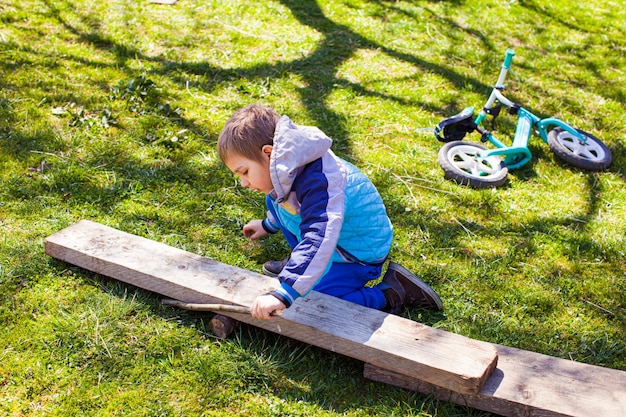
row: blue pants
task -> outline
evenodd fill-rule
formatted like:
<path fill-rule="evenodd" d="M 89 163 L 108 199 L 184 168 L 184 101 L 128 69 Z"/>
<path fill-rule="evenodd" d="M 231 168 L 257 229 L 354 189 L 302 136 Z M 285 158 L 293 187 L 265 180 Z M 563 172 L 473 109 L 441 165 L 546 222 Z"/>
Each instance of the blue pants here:
<path fill-rule="evenodd" d="M 348 301 L 368 307 L 380 310 L 384 309 L 386 305 L 386 301 L 382 290 L 388 286 L 379 284 L 373 287 L 369 286 L 365 286 L 368 282 L 376 279 L 380 277 L 382 270 L 382 264 L 378 265 L 354 263 L 345 263 L 333 262 L 329 270 L 315 286 L 313 290 Z M 289 246 L 293 249 L 298 243 L 297 237 L 282 225 L 269 196 L 266 198 L 266 205 L 278 223 L 281 230 Z"/>

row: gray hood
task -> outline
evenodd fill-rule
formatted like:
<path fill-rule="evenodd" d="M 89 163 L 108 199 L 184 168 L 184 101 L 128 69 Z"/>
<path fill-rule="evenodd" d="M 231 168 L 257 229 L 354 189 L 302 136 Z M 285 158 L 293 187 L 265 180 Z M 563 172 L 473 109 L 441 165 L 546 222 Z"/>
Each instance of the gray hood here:
<path fill-rule="evenodd" d="M 291 190 L 293 183 L 301 168 L 328 153 L 333 141 L 316 127 L 294 125 L 288 116 L 282 116 L 277 124 L 274 136 L 273 148 L 270 160 L 270 174 L 276 196 L 279 200 L 285 198 Z"/>

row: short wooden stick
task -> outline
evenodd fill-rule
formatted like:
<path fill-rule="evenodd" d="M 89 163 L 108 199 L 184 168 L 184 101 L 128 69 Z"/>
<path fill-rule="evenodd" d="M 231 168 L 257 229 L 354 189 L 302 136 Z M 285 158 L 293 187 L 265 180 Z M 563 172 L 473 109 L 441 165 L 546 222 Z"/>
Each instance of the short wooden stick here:
<path fill-rule="evenodd" d="M 205 311 L 218 312 L 231 313 L 250 314 L 250 310 L 248 307 L 225 304 L 209 304 L 189 303 L 171 299 L 162 299 L 162 305 L 174 306 L 182 309 L 194 311 Z M 276 310 L 271 313 L 272 316 L 280 316 L 282 311 Z"/>

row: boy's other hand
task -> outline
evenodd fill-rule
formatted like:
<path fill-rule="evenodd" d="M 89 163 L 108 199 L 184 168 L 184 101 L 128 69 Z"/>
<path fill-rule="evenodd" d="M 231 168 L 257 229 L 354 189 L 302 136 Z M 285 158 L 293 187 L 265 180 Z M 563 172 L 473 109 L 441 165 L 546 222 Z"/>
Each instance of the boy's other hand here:
<path fill-rule="evenodd" d="M 262 220 L 253 220 L 246 224 L 243 228 L 243 232 L 244 236 L 254 240 L 267 236 L 269 233 L 263 228 L 262 224 Z"/>
<path fill-rule="evenodd" d="M 271 295 L 262 295 L 257 297 L 250 308 L 251 315 L 255 318 L 265 320 L 271 319 L 271 313 L 276 310 L 280 311 L 285 309 L 287 307 L 279 300 Z"/>

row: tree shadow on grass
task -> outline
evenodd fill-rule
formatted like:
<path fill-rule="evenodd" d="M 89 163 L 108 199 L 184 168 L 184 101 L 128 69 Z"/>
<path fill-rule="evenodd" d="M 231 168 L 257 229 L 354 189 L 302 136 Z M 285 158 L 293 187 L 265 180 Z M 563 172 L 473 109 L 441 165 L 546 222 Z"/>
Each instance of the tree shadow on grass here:
<path fill-rule="evenodd" d="M 340 139 L 340 146 L 353 158 L 358 158 L 351 149 L 345 116 L 328 108 L 324 97 L 335 88 L 350 88 L 358 94 L 395 101 L 401 104 L 421 106 L 433 112 L 446 111 L 428 104 L 368 90 L 365 86 L 336 77 L 337 69 L 359 48 L 380 49 L 398 58 L 437 72 L 443 68 L 412 56 L 387 49 L 327 19 L 319 9 L 309 17 L 305 11 L 298 11 L 301 22 L 326 34 L 327 38 L 313 55 L 293 61 L 226 70 L 204 63 L 181 63 L 146 56 L 134 55 L 160 65 L 152 74 L 168 75 L 183 86 L 187 75 L 211 73 L 215 80 L 227 81 L 230 77 L 254 82 L 284 72 L 292 72 L 306 80 L 306 86 L 298 92 L 310 116 L 322 126 L 333 125 L 330 133 Z M 137 182 L 140 186 L 158 188 L 169 182 L 190 182 L 190 187 L 220 189 L 227 181 L 227 174 L 217 175 L 213 183 L 196 167 L 184 161 L 189 155 L 178 155 L 179 166 L 154 166 L 138 158 L 127 157 L 121 149 L 112 146 L 101 154 L 85 159 L 85 165 L 96 166 L 104 162 L 123 178 L 122 187 L 115 190 L 88 181 L 86 172 L 69 172 L 51 183 L 21 197 L 28 198 L 47 192 L 63 193 L 69 191 L 77 203 L 87 203 L 97 197 L 96 209 L 106 213 L 122 200 L 131 197 L 127 192 L 129 185 Z M 511 245 L 517 249 L 510 259 L 480 256 L 465 245 L 466 232 L 456 223 L 443 223 L 428 210 L 404 217 L 404 202 L 390 198 L 388 205 L 397 226 L 408 229 L 421 227 L 432 231 L 432 246 L 459 248 L 459 262 L 472 261 L 486 263 L 515 265 L 527 256 L 541 256 L 541 249 L 533 244 L 532 237 L 538 234 L 551 236 L 556 228 L 577 229 L 581 223 L 575 220 L 547 219 L 523 226 L 508 224 L 486 228 L 480 224 L 462 219 L 465 228 L 481 236 L 497 238 L 503 235 L 516 236 Z M 300 384 L 331 382 L 344 388 L 342 394 L 349 400 L 361 394 L 364 399 L 357 407 L 368 404 L 372 397 L 391 403 L 410 397 L 400 391 L 386 398 L 373 397 L 380 386 L 364 384 L 355 361 L 334 354 L 329 361 L 329 353 L 289 341 L 296 354 L 313 350 L 312 359 L 319 363 L 332 362 L 323 371 L 314 373 L 302 368 L 290 369 L 290 354 L 272 353 L 269 359 L 288 363 L 286 368 L 279 368 L 282 376 L 295 383 L 291 386 L 280 385 L 276 389 L 277 395 L 317 403 L 329 409 L 345 410 L 354 405 L 341 399 L 329 400 L 327 405 L 319 400 L 317 394 L 323 394 L 323 398 L 336 398 L 337 393 L 331 389 L 311 392 L 300 388 Z M 523 329 L 484 315 L 476 326 L 476 337 L 509 341 L 529 340 Z M 84 35 L 84 41 L 117 54 L 117 65 L 124 65 L 137 51 L 121 46 L 96 32 Z M 24 134 L 19 143 L 23 146 L 20 152 L 47 149 L 53 150 L 62 144 L 55 144 L 53 135 L 32 136 Z M 606 256 L 605 250 L 582 232 L 582 237 L 566 237 L 566 244 L 571 247 L 584 246 L 589 253 Z M 267 337 L 266 333 L 252 329 L 245 337 L 245 348 L 262 358 L 269 354 L 267 349 L 253 343 L 260 336 Z M 589 192 L 591 205 L 583 220 L 590 222 L 598 212 L 597 185 L 590 180 Z M 443 71 L 458 89 L 468 82 L 475 88 L 488 89 L 486 85 L 461 76 L 453 71 Z M 439 268 L 424 267 L 420 269 L 430 281 L 454 279 L 448 272 Z M 172 121 L 182 128 L 196 128 L 199 135 L 208 137 L 215 133 L 196 125 L 193 121 L 182 117 Z M 197 213 L 188 213 L 178 224 L 165 218 L 163 222 L 174 231 L 189 223 Z M 203 316 L 190 315 L 182 324 L 201 328 Z M 496 274 L 486 274 L 486 279 L 494 285 L 505 287 L 508 283 L 499 282 Z M 333 51 L 344 38 L 351 42 L 349 51 Z M 537 309 L 545 312 L 555 307 L 549 303 L 539 300 Z M 474 303 L 488 302 L 485 295 L 468 294 Z M 156 98 L 155 105 L 164 105 L 169 98 L 165 95 Z M 506 300 L 494 301 L 494 309 L 505 308 Z M 439 318 L 426 315 L 423 319 L 430 324 L 435 324 Z M 548 277 L 542 284 L 549 290 L 554 284 Z M 132 229 L 133 215 L 129 215 L 125 228 Z M 268 379 L 254 374 L 255 381 L 262 384 Z M 167 318 L 177 319 L 184 314 L 163 314 Z M 143 217 L 140 221 L 159 221 L 158 217 Z M 590 306 L 587 311 L 591 314 L 602 313 Z M 101 65 L 100 63 L 82 60 L 85 65 Z M 128 80 L 138 75 L 128 69 Z M 295 8 L 297 2 L 284 2 L 288 7 Z M 262 252 L 257 258 L 260 262 L 268 252 Z M 215 86 L 208 84 L 205 91 L 210 92 Z M 622 315 L 616 318 L 624 329 Z M 59 100 L 70 100 L 69 96 L 59 96 Z M 537 333 L 538 339 L 551 337 Z M 160 308 L 155 306 L 154 311 L 159 315 Z M 271 344 L 275 335 L 267 338 Z M 609 251 L 608 256 L 620 255 Z M 271 384 L 280 380 L 270 378 Z M 559 275 L 556 267 L 552 275 Z M 209 170 L 220 168 L 212 165 Z M 619 297 L 618 290 L 612 297 Z M 433 413 L 439 409 L 433 405 Z M 616 268 L 613 273 L 623 272 Z M 16 117 L 8 110 L 9 116 Z"/>
<path fill-rule="evenodd" d="M 204 86 L 206 92 L 211 92 L 218 82 L 235 79 L 260 80 L 274 77 L 278 74 L 292 74 L 299 75 L 306 86 L 299 90 L 300 98 L 311 117 L 337 141 L 337 145 L 353 158 L 358 159 L 356 153 L 351 150 L 346 118 L 328 107 L 325 102 L 328 95 L 337 88 L 349 88 L 357 94 L 363 96 L 375 97 L 421 107 L 433 112 L 442 112 L 442 109 L 421 101 L 410 101 L 405 98 L 368 90 L 365 86 L 347 81 L 337 77 L 337 70 L 359 49 L 378 50 L 389 56 L 419 67 L 424 71 L 435 72 L 448 79 L 459 89 L 470 87 L 484 90 L 488 87 L 479 80 L 462 75 L 450 69 L 406 53 L 402 53 L 366 38 L 348 27 L 337 23 L 326 17 L 318 4 L 314 1 L 297 2 L 289 0 L 284 0 L 280 2 L 289 9 L 300 23 L 324 34 L 323 39 L 313 52 L 306 57 L 274 64 L 262 64 L 246 68 L 223 69 L 204 62 L 194 63 L 170 61 L 160 57 L 150 57 L 131 47 L 122 44 L 102 35 L 98 31 L 101 25 L 97 19 L 75 12 L 82 20 L 82 25 L 94 29 L 86 33 L 63 17 L 59 9 L 52 2 L 46 1 L 50 12 L 59 23 L 81 41 L 92 45 L 98 49 L 107 51 L 116 57 L 116 66 L 124 67 L 128 60 L 138 59 L 159 64 L 158 68 L 148 72 L 168 77 L 182 85 L 186 83 L 191 75 L 212 76 L 212 84 Z M 91 62 L 82 58 L 78 61 L 85 65 L 94 66 L 102 65 L 101 63 Z M 447 20 L 448 24 L 453 25 L 452 21 Z"/>
<path fill-rule="evenodd" d="M 76 38 L 77 42 L 91 46 L 112 56 L 113 64 L 82 56 L 68 54 L 62 58 L 94 69 L 122 68 L 128 76 L 128 83 L 140 77 L 140 71 L 129 69 L 129 61 L 139 60 L 155 64 L 155 68 L 145 71 L 148 77 L 152 74 L 166 77 L 183 86 L 192 75 L 210 76 L 213 81 L 203 86 L 206 92 L 214 91 L 218 83 L 244 79 L 253 82 L 288 73 L 302 77 L 305 86 L 298 90 L 302 102 L 312 118 L 336 140 L 336 146 L 353 159 L 358 160 L 357 154 L 351 148 L 345 116 L 329 108 L 326 102 L 326 96 L 336 88 L 347 88 L 359 95 L 394 101 L 404 105 L 417 105 L 437 113 L 443 110 L 425 102 L 415 101 L 371 90 L 361 84 L 348 81 L 337 76 L 337 70 L 359 49 L 379 50 L 388 55 L 428 71 L 434 71 L 450 79 L 458 89 L 471 84 L 475 88 L 486 88 L 477 80 L 462 76 L 454 71 L 405 53 L 401 53 L 370 40 L 348 28 L 327 18 L 317 3 L 313 1 L 303 2 L 283 1 L 299 22 L 323 34 L 323 40 L 308 57 L 272 64 L 261 64 L 247 68 L 223 69 L 207 63 L 176 62 L 160 57 L 148 56 L 137 49 L 116 41 L 101 33 L 102 22 L 89 13 L 82 13 L 69 3 L 59 7 L 53 2 L 46 0 L 47 13 Z M 178 168 L 156 166 L 151 162 L 131 157 L 114 143 L 97 155 L 90 155 L 79 161 L 60 160 L 58 167 L 78 161 L 80 169 L 69 169 L 51 181 L 38 183 L 25 176 L 10 189 L 16 198 L 26 198 L 48 193 L 78 203 L 96 202 L 93 207 L 100 206 L 101 212 L 106 213 L 118 202 L 132 196 L 125 191 L 133 184 L 148 187 L 157 187 L 169 176 L 173 181 L 201 177 L 200 169 L 184 161 L 192 156 L 183 149 L 178 152 L 177 160 Z M 33 152 L 50 153 L 49 157 L 59 156 L 67 145 L 51 130 L 34 134 L 21 132 L 16 129 L 11 131 L 14 140 L 0 143 L 5 152 L 20 160 L 33 159 Z M 163 109 L 170 99 L 166 92 L 153 96 L 151 112 L 182 129 L 190 129 L 203 139 L 216 135 L 193 121 L 179 115 L 171 115 L 156 109 Z M 49 69 L 60 69 L 55 50 L 43 53 L 24 45 L 20 51 L 38 58 L 38 62 L 26 59 L 6 64 L 17 68 L 29 65 L 42 65 Z M 89 103 L 81 103 L 69 87 L 55 90 L 53 85 L 40 84 L 39 88 L 50 91 L 50 99 L 56 102 L 70 102 L 88 109 Z M 121 187 L 113 188 L 89 179 L 93 166 L 104 167 L 120 178 Z M 205 168 L 209 171 L 217 171 L 222 167 L 218 164 Z M 70 9 L 78 20 L 64 18 Z M 100 87 L 107 93 L 110 87 L 99 82 Z M 23 86 L 13 84 L 9 89 L 18 90 Z M 166 149 L 162 152 L 168 157 L 173 153 Z M 115 129 L 126 129 L 122 124 Z"/>
<path fill-rule="evenodd" d="M 130 60 L 138 59 L 155 64 L 157 69 L 150 69 L 146 73 L 168 77 L 183 86 L 191 75 L 209 75 L 212 81 L 202 86 L 206 92 L 214 92 L 218 82 L 231 82 L 239 79 L 255 83 L 278 74 L 295 74 L 302 78 L 304 87 L 299 90 L 300 99 L 312 119 L 338 141 L 341 151 L 358 160 L 357 152 L 351 146 L 345 116 L 329 108 L 325 98 L 336 88 L 347 88 L 359 95 L 384 99 L 402 104 L 419 106 L 432 113 L 444 113 L 449 110 L 418 100 L 412 100 L 371 90 L 361 84 L 348 81 L 337 76 L 338 69 L 360 49 L 376 50 L 426 71 L 435 72 L 445 78 L 459 90 L 469 87 L 477 91 L 487 91 L 490 87 L 481 81 L 407 53 L 400 52 L 364 37 L 348 27 L 335 23 L 325 15 L 317 3 L 312 1 L 302 2 L 283 0 L 282 4 L 291 10 L 300 23 L 323 34 L 322 41 L 310 55 L 295 60 L 230 69 L 223 69 L 206 62 L 176 62 L 160 57 L 148 56 L 133 48 L 106 37 L 99 32 L 101 21 L 84 15 L 84 24 L 92 30 L 86 33 L 62 17 L 51 1 L 47 3 L 60 24 L 82 41 L 115 57 L 114 64 L 106 64 L 85 58 L 70 57 L 83 65 L 99 68 L 114 66 L 125 67 Z M 458 261 L 475 260 L 482 263 L 503 264 L 521 262 L 526 256 L 541 256 L 540 250 L 530 239 L 537 234 L 551 236 L 556 228 L 577 229 L 581 223 L 573 220 L 547 219 L 522 226 L 507 224 L 486 228 L 479 224 L 461 219 L 466 229 L 481 236 L 498 238 L 504 235 L 517 236 L 513 245 L 517 249 L 511 259 L 479 256 L 465 245 L 466 232 L 456 223 L 442 223 L 441 219 L 426 210 L 413 216 L 404 216 L 404 202 L 388 197 L 388 207 L 396 225 L 406 229 L 422 227 L 431 231 L 432 246 L 459 248 Z M 184 162 L 189 155 L 180 155 L 179 167 L 156 167 L 138 158 L 131 158 L 113 147 L 85 163 L 94 166 L 104 161 L 130 184 L 134 181 L 145 187 L 159 187 L 170 182 L 190 182 L 193 187 L 208 187 L 218 190 L 227 182 L 225 173 L 209 184 L 198 168 Z M 60 193 L 70 191 L 79 203 L 86 203 L 96 195 L 99 199 L 97 209 L 105 213 L 127 196 L 123 188 L 116 191 L 103 186 L 85 183 L 84 173 L 77 172 L 75 176 L 69 174 L 46 186 L 50 192 Z M 605 256 L 621 256 L 598 245 L 583 230 L 574 237 L 564 237 L 569 247 L 584 246 L 589 253 Z M 19 143 L 23 146 L 19 152 L 29 152 L 47 146 L 54 148 L 53 136 L 45 135 L 40 137 L 24 135 Z M 595 197 L 599 191 L 596 183 L 590 181 L 589 188 L 590 209 L 584 214 L 583 225 L 593 220 L 600 207 Z M 483 334 L 486 338 L 511 333 L 514 340 L 525 340 L 523 333 L 502 323 L 491 323 L 492 334 Z M 195 129 L 202 138 L 216 135 L 183 116 L 168 120 L 182 128 Z M 435 282 L 455 278 L 440 269 L 425 267 L 422 271 Z M 165 105 L 168 99 L 167 94 L 156 98 L 155 105 Z M 137 70 L 125 69 L 128 79 L 133 79 L 139 75 Z M 23 199 L 47 191 L 42 188 L 31 194 L 23 194 Z M 547 279 L 543 285 L 548 289 L 554 284 Z M 448 26 L 455 27 L 454 21 L 443 19 Z M 70 100 L 72 96 L 58 96 L 58 100 Z M 8 108 L 7 115 L 14 120 L 15 114 Z M 52 65 L 54 54 L 48 56 L 48 65 Z M 181 224 L 188 224 L 191 219 L 179 219 Z M 165 220 L 173 229 L 177 226 L 169 220 Z M 497 276 L 487 276 L 497 284 Z M 623 305 L 618 297 L 614 302 Z M 621 271 L 617 267 L 613 272 L 617 274 Z M 257 259 L 263 259 L 264 251 Z M 208 170 L 219 169 L 216 165 Z M 479 32 L 472 35 L 480 37 Z M 477 302 L 486 300 L 476 298 Z"/>
<path fill-rule="evenodd" d="M 434 72 L 447 79 L 459 90 L 470 87 L 477 91 L 488 91 L 490 86 L 477 79 L 462 75 L 450 69 L 425 60 L 413 55 L 397 51 L 363 36 L 348 27 L 337 23 L 326 17 L 319 5 L 315 1 L 297 2 L 290 0 L 282 0 L 282 4 L 289 9 L 300 23 L 324 35 L 322 40 L 311 54 L 303 58 L 271 64 L 266 63 L 244 68 L 223 69 L 205 62 L 192 63 L 171 61 L 160 57 L 147 56 L 136 49 L 115 41 L 98 33 L 102 23 L 92 16 L 77 14 L 82 20 L 83 25 L 93 29 L 89 32 L 78 30 L 77 25 L 69 22 L 51 2 L 46 2 L 52 14 L 59 23 L 82 41 L 113 54 L 116 59 L 116 65 L 122 67 L 130 60 L 139 59 L 159 65 L 148 72 L 171 78 L 181 85 L 188 83 L 189 77 L 195 75 L 212 76 L 212 81 L 202 86 L 206 92 L 210 92 L 221 82 L 230 82 L 235 79 L 253 82 L 272 78 L 279 74 L 292 74 L 300 76 L 306 86 L 299 89 L 300 98 L 312 119 L 335 139 L 337 148 L 353 160 L 358 160 L 358 153 L 351 149 L 346 116 L 327 107 L 326 97 L 337 88 L 348 89 L 359 95 L 379 98 L 407 105 L 417 106 L 434 113 L 447 114 L 448 110 L 420 100 L 413 100 L 369 90 L 366 86 L 337 77 L 337 70 L 359 49 L 377 50 L 389 56 L 418 67 L 426 72 Z M 480 39 L 488 50 L 493 50 L 493 45 L 480 33 L 459 25 L 446 17 L 443 22 L 454 31 L 463 31 Z M 374 2 L 387 10 L 397 10 L 392 3 Z M 179 118 L 182 129 L 194 126 L 193 122 Z M 81 58 L 83 64 L 94 67 L 103 63 L 91 62 Z M 434 16 L 432 11 L 425 9 Z"/>
<path fill-rule="evenodd" d="M 312 53 L 302 58 L 270 64 L 266 63 L 244 68 L 223 69 L 206 62 L 193 63 L 172 61 L 161 57 L 148 56 L 140 51 L 109 38 L 100 32 L 103 23 L 91 15 L 74 11 L 88 31 L 78 29 L 78 25 L 67 20 L 52 1 L 46 2 L 50 13 L 60 24 L 80 41 L 111 54 L 115 59 L 115 64 L 108 64 L 80 57 L 68 57 L 83 65 L 99 68 L 114 66 L 124 67 L 130 78 L 138 76 L 137 71 L 126 68 L 128 61 L 137 59 L 156 64 L 156 69 L 149 69 L 146 73 L 169 77 L 180 85 L 184 84 L 191 75 L 211 75 L 212 81 L 202 86 L 206 92 L 214 91 L 218 82 L 230 82 L 234 79 L 241 79 L 253 82 L 280 74 L 294 74 L 303 79 L 303 87 L 299 90 L 300 100 L 318 125 L 328 129 L 330 135 L 337 139 L 337 146 L 353 159 L 358 160 L 357 153 L 351 147 L 345 116 L 329 108 L 326 102 L 326 96 L 336 88 L 347 88 L 359 95 L 379 98 L 407 105 L 419 106 L 431 112 L 445 112 L 446 110 L 428 103 L 369 90 L 366 86 L 337 77 L 338 69 L 360 49 L 375 50 L 429 72 L 435 72 L 450 81 L 457 89 L 470 88 L 474 90 L 488 91 L 490 87 L 481 81 L 407 53 L 400 52 L 367 38 L 348 27 L 337 23 L 328 18 L 315 1 L 304 1 L 282 0 L 281 4 L 288 8 L 300 23 L 322 34 L 322 39 Z M 178 161 L 182 166 L 177 171 L 153 166 L 143 161 L 127 157 L 120 151 L 116 153 L 113 146 L 110 151 L 105 151 L 99 159 L 85 162 L 97 164 L 103 160 L 129 182 L 136 181 L 151 182 L 156 172 L 163 171 L 159 178 L 170 177 L 173 181 L 181 176 L 187 180 L 200 174 L 199 169 L 190 165 L 186 166 L 184 159 L 190 157 L 183 152 Z M 54 135 L 33 136 L 23 135 L 18 152 L 28 152 L 40 149 L 43 144 L 54 147 Z M 185 117 L 170 117 L 167 122 L 176 124 L 182 129 L 192 129 L 201 137 L 212 137 L 216 132 L 210 132 Z M 480 39 L 488 50 L 493 49 L 488 40 L 446 18 L 443 23 L 455 30 L 461 30 Z M 67 193 L 67 185 L 82 183 L 68 176 L 67 181 L 52 185 L 51 189 Z M 100 193 L 106 201 L 113 202 L 122 197 L 103 188 Z M 78 192 L 86 200 L 92 192 L 98 194 L 97 185 L 93 188 L 84 187 Z M 164 106 L 169 97 L 165 94 L 155 98 L 155 106 Z M 392 3 L 376 1 L 379 6 L 398 11 Z M 54 54 L 50 53 L 46 58 L 47 65 L 54 65 Z M 102 211 L 107 211 L 110 206 L 104 203 Z M 219 170 L 218 165 L 207 168 L 211 170 Z M 58 99 L 69 100 L 69 95 Z"/>
<path fill-rule="evenodd" d="M 84 16 L 84 24 L 94 30 L 86 34 L 67 21 L 56 11 L 54 16 L 61 24 L 80 39 L 96 47 L 110 52 L 116 56 L 117 65 L 125 65 L 127 60 L 136 58 L 159 64 L 151 73 L 169 77 L 182 86 L 191 75 L 210 75 L 213 82 L 203 85 L 205 92 L 211 92 L 219 82 L 236 79 L 254 82 L 281 74 L 294 74 L 300 76 L 305 86 L 299 90 L 300 100 L 318 125 L 328 129 L 328 133 L 337 140 L 337 146 L 354 160 L 359 158 L 351 148 L 345 116 L 327 107 L 326 98 L 335 88 L 347 88 L 359 95 L 380 98 L 404 104 L 419 106 L 431 112 L 440 113 L 446 110 L 425 102 L 408 100 L 404 98 L 368 90 L 366 86 L 345 80 L 337 76 L 338 69 L 360 49 L 378 50 L 389 56 L 415 66 L 425 71 L 434 72 L 445 78 L 459 90 L 469 87 L 477 91 L 488 91 L 491 87 L 480 80 L 462 75 L 455 71 L 407 53 L 400 52 L 367 38 L 348 27 L 337 23 L 328 18 L 315 1 L 305 1 L 281 0 L 281 4 L 288 8 L 302 25 L 309 27 L 322 34 L 322 39 L 313 52 L 305 57 L 273 64 L 264 63 L 244 68 L 223 69 L 205 62 L 194 63 L 170 61 L 160 57 L 151 57 L 101 35 L 98 31 L 100 21 Z M 487 39 L 479 32 L 460 26 L 451 19 L 441 18 L 445 25 L 455 30 L 460 30 L 481 40 L 489 51 L 494 49 Z M 590 209 L 585 221 L 590 221 L 597 211 L 595 196 L 597 191 L 589 187 Z M 506 226 L 497 230 L 480 232 L 495 236 L 499 233 L 517 234 L 524 231 L 514 227 L 509 230 Z M 555 226 L 563 226 L 558 219 L 553 225 L 547 220 L 534 226 L 547 233 Z M 460 240 L 456 242 L 442 242 L 443 248 L 452 243 L 456 246 L 462 245 L 463 230 L 453 225 Z M 408 227 L 417 225 L 403 224 L 400 212 L 393 216 L 396 223 Z M 543 10 L 539 10 L 532 3 L 524 2 L 523 7 L 529 7 L 539 14 L 545 14 Z M 391 10 L 398 10 L 390 3 L 378 1 L 374 3 Z M 181 127 L 190 127 L 193 123 L 180 118 Z M 447 236 L 452 230 L 439 230 L 437 235 Z M 141 161 L 132 161 L 132 165 L 141 165 Z M 268 252 L 262 252 L 257 259 L 264 257 Z M 582 28 L 567 26 L 571 29 L 582 30 Z M 52 3 L 48 2 L 50 9 L 55 10 Z M 391 208 L 395 202 L 388 202 Z M 426 9 L 434 17 L 434 12 Z M 520 174 L 527 176 L 527 172 Z"/>

